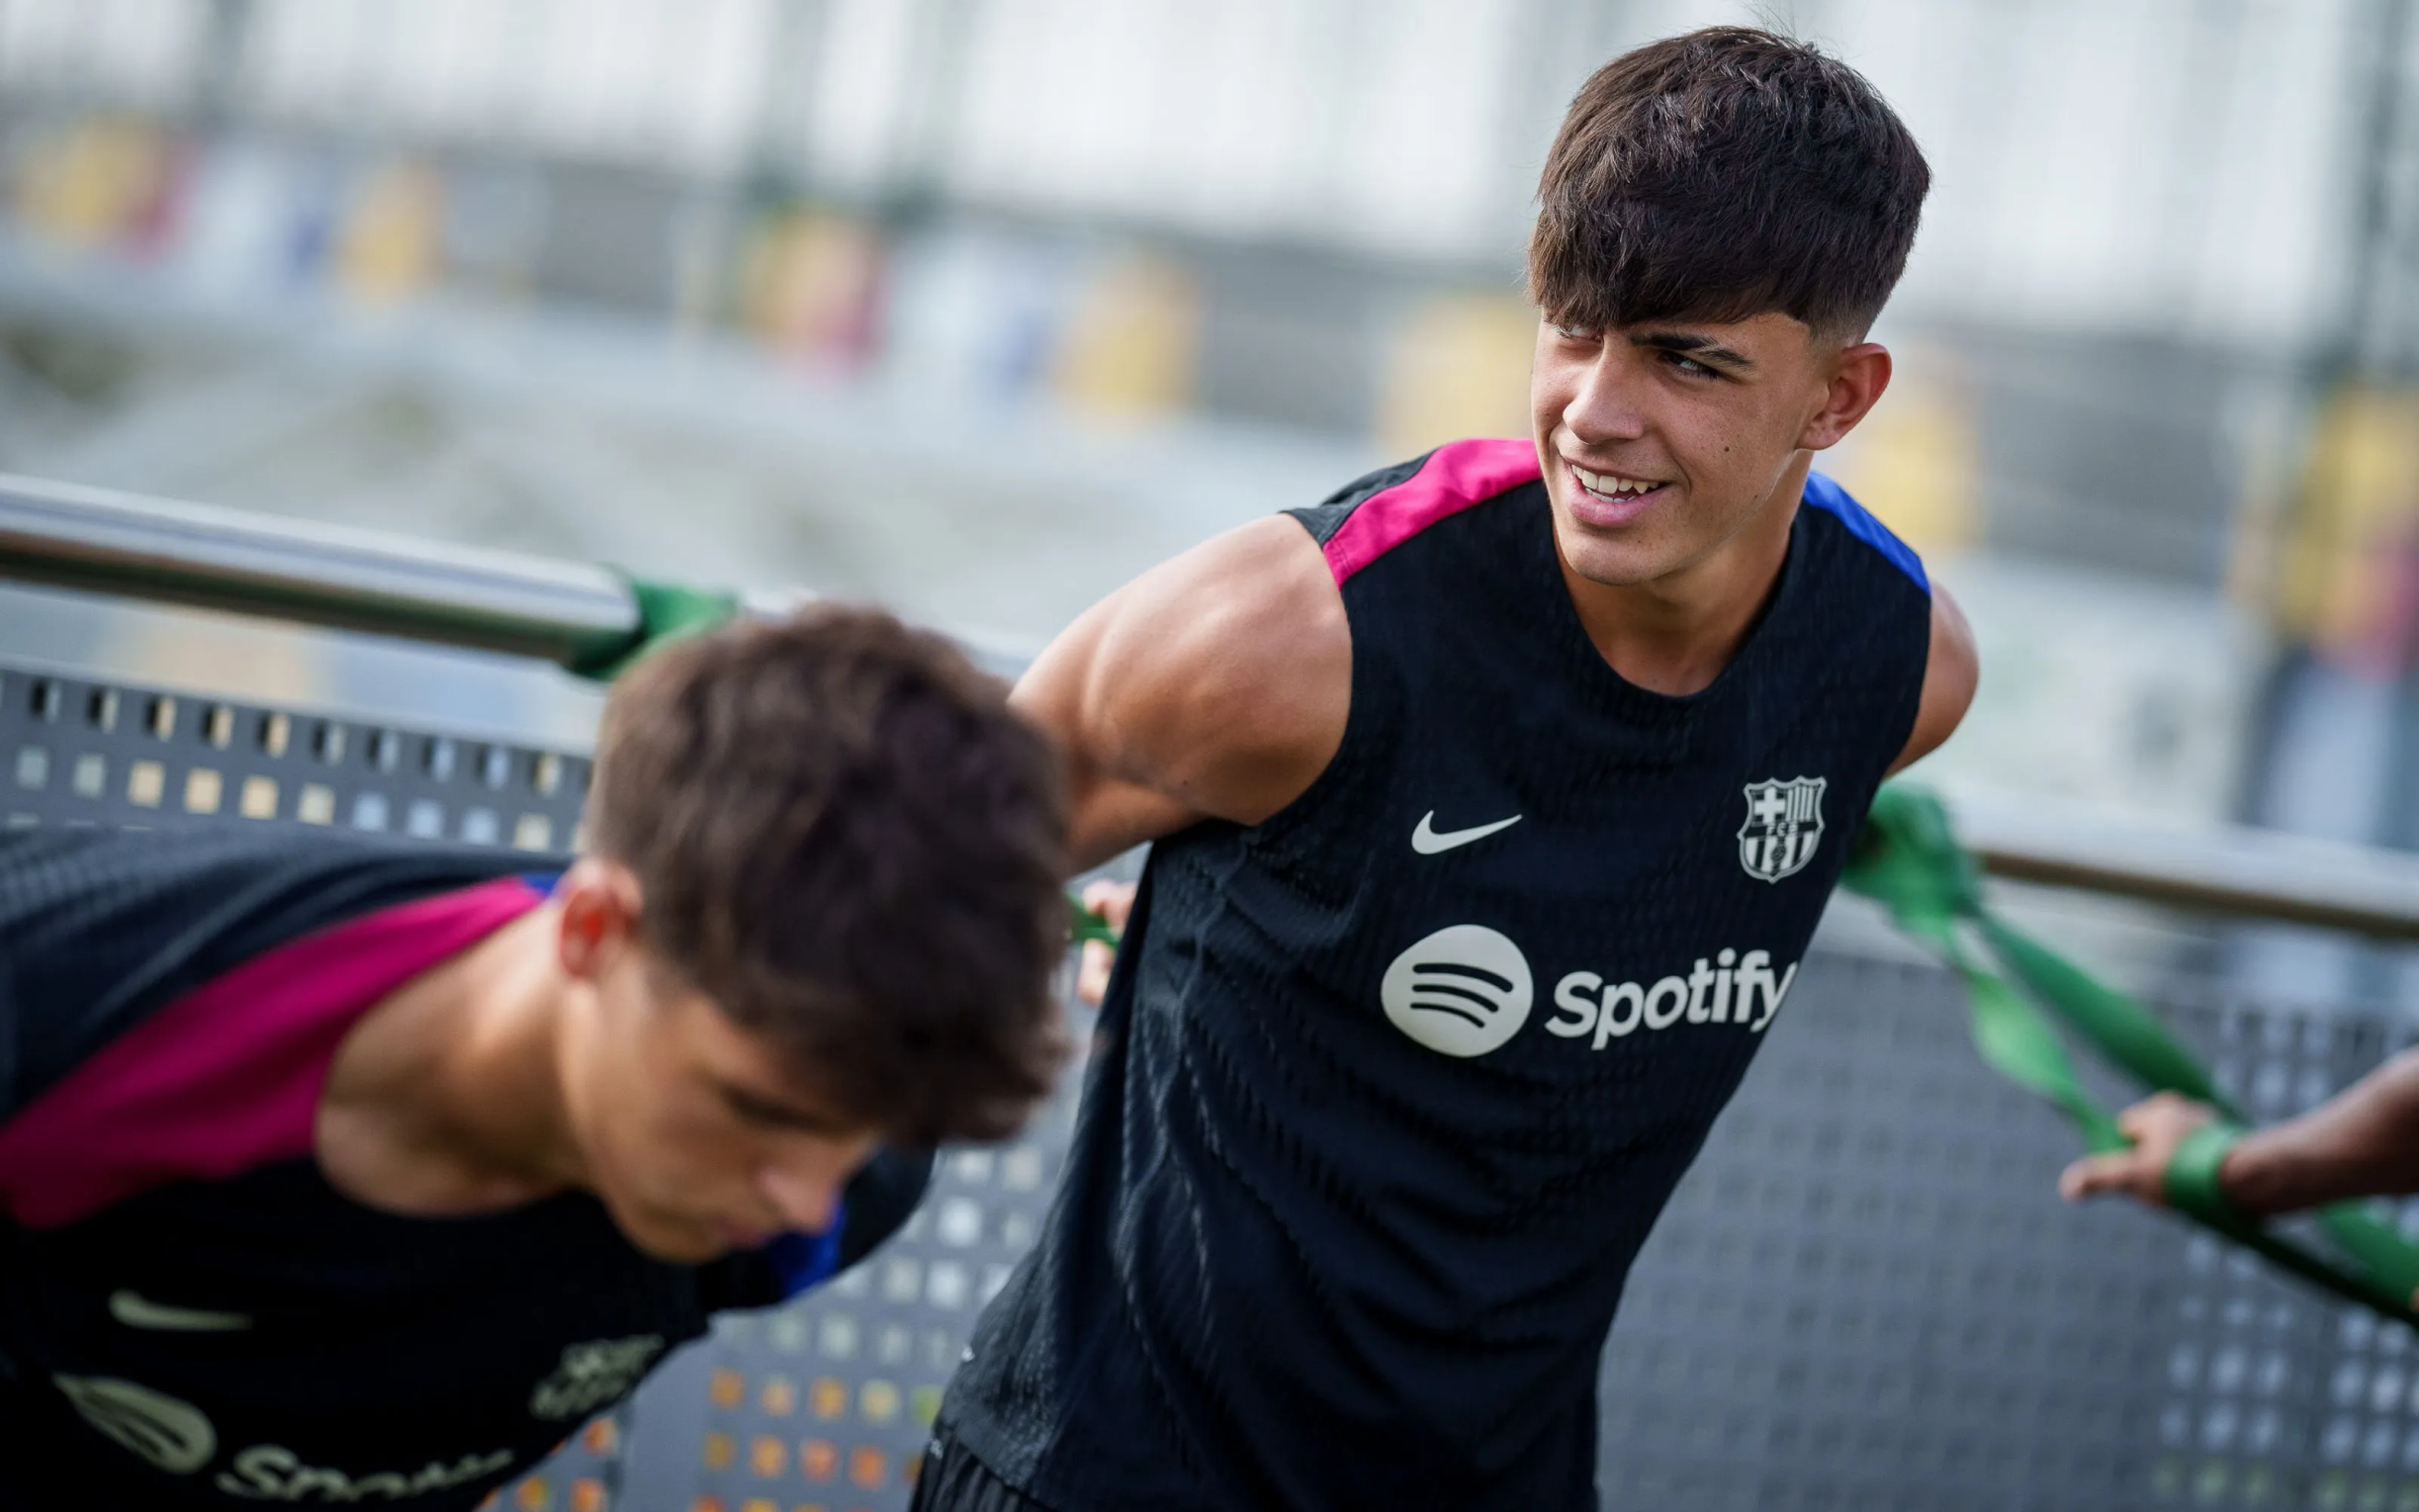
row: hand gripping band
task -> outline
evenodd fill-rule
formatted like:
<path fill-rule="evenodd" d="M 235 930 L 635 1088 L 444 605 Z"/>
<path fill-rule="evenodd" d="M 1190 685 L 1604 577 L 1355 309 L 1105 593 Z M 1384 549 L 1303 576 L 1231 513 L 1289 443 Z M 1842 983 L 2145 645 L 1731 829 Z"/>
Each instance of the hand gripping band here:
<path fill-rule="evenodd" d="M 2188 1138 L 2164 1176 L 2169 1201 L 2182 1215 L 2317 1287 L 2419 1330 L 2419 1249 L 2368 1203 L 2346 1202 L 2322 1208 L 2316 1214 L 2332 1253 L 2322 1251 L 2233 1207 L 2218 1189 L 2217 1169 L 2248 1119 L 2215 1086 L 2202 1064 L 2148 1010 L 1999 920 L 1983 902 L 1975 860 L 1957 845 L 1940 802 L 1927 792 L 1891 783 L 1877 795 L 1843 877 L 1844 885 L 1885 905 L 1898 927 L 1923 943 L 1965 982 L 1975 1048 L 1997 1073 L 2063 1111 L 2094 1153 L 2127 1149 L 2129 1142 L 2078 1078 L 2056 1023 L 2149 1091 L 2170 1090 L 2215 1108 L 2225 1122 Z"/>

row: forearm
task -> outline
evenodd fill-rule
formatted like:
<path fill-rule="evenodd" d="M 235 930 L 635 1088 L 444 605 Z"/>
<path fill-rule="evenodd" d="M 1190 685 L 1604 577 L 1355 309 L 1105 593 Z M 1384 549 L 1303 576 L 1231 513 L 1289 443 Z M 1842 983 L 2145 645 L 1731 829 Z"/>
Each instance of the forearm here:
<path fill-rule="evenodd" d="M 2252 1214 L 2288 1212 L 2358 1197 L 2419 1192 L 2419 1051 L 2406 1051 L 2325 1104 L 2298 1118 L 2247 1135 L 2227 1156 L 2219 1174 L 2224 1195 L 2235 1205 Z"/>

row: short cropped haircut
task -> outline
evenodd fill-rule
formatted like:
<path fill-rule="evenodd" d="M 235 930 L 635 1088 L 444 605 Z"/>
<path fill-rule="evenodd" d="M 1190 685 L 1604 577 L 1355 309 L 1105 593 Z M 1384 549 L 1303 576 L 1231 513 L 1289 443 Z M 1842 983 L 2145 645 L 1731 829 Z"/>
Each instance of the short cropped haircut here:
<path fill-rule="evenodd" d="M 1067 1049 L 1051 979 L 1067 943 L 1067 807 L 1057 756 L 1041 735 L 1008 708 L 1005 685 L 979 671 L 947 641 L 877 610 L 821 605 L 779 622 L 744 622 L 665 647 L 622 676 L 607 701 L 587 818 L 590 848 L 631 868 L 642 892 L 639 935 L 655 961 L 784 1052 L 785 1070 L 836 1115 L 908 1145 L 1013 1134 L 1051 1087 Z"/>
<path fill-rule="evenodd" d="M 1568 326 L 1606 329 L 1657 321 L 1733 321 L 1782 311 L 1830 338 L 1860 339 L 1905 270 L 1930 174 L 1917 141 L 1876 90 L 1857 71 L 1804 44 L 1747 28 L 1717 27 L 1644 45 L 1605 64 L 1581 87 L 1552 146 L 1540 181 L 1540 212 L 1528 252 L 1529 291 L 1549 319 Z"/>

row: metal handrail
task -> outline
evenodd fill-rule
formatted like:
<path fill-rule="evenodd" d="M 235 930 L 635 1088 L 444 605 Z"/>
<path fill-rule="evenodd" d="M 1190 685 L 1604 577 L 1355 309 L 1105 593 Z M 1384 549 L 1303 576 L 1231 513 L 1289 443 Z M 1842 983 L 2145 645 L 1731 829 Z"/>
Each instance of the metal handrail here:
<path fill-rule="evenodd" d="M 1959 837 L 1990 874 L 2012 880 L 2108 893 L 2199 912 L 2239 915 L 2349 932 L 2384 939 L 2419 940 L 2419 856 L 2237 825 L 2165 825 L 2073 805 L 1955 795 L 1949 804 Z"/>
<path fill-rule="evenodd" d="M 606 570 L 523 555 L 439 546 L 403 537 L 0 474 L 0 578 L 296 621 L 546 660 L 565 665 L 599 659 L 632 642 L 642 622 L 629 584 Z"/>
<path fill-rule="evenodd" d="M 606 570 L 523 555 L 441 546 L 404 537 L 0 475 L 0 577 L 524 656 L 572 666 L 628 645 L 641 629 L 640 611 L 627 582 Z M 2317 926 L 2390 939 L 2419 939 L 2419 857 L 2233 826 L 2165 827 L 2068 806 L 1962 795 L 1951 804 L 1961 835 L 1989 873 L 2009 879 L 2114 894 L 2165 905 Z"/>

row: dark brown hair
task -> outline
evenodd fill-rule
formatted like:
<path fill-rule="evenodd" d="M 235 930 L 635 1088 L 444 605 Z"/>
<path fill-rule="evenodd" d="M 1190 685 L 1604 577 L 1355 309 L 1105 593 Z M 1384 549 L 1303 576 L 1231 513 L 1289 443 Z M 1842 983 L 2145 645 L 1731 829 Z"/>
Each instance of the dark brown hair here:
<path fill-rule="evenodd" d="M 640 935 L 658 961 L 788 1053 L 790 1071 L 833 1112 L 907 1144 L 1006 1137 L 1049 1090 L 1066 1048 L 1050 978 L 1066 944 L 1066 807 L 1058 761 L 1043 737 L 1008 709 L 1005 689 L 943 639 L 873 609 L 820 606 L 783 621 L 740 623 L 659 650 L 616 682 L 605 711 L 587 826 L 593 849 L 632 868 L 642 891 Z"/>
<path fill-rule="evenodd" d="M 1919 144 L 1862 75 L 1809 45 L 1752 29 L 1720 26 L 1657 42 L 1615 58 L 1585 81 L 1564 122 L 1544 167 L 1528 267 L 1531 294 L 1551 320 L 1599 330 L 1657 320 L 1731 321 L 1777 310 L 1832 337 L 1861 338 L 1903 273 L 1930 177 Z"/>

